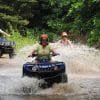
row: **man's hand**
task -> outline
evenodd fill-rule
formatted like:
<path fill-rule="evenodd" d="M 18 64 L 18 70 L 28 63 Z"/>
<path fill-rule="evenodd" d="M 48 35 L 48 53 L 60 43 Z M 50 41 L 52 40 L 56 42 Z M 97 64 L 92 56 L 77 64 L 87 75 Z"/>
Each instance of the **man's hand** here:
<path fill-rule="evenodd" d="M 59 53 L 53 53 L 52 56 L 54 56 L 61 55 Z"/>
<path fill-rule="evenodd" d="M 28 55 L 28 57 L 34 57 L 38 55 L 36 54 L 32 54 Z"/>
<path fill-rule="evenodd" d="M 31 54 L 26 57 L 32 57 L 32 54 Z"/>

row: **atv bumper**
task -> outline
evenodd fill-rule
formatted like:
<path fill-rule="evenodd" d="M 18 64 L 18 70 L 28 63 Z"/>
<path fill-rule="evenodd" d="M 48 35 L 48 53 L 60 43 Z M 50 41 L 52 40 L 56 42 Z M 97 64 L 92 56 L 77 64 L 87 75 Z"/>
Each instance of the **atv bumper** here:
<path fill-rule="evenodd" d="M 34 69 L 33 70 L 31 66 L 28 66 L 24 65 L 23 68 L 23 76 L 34 77 L 41 79 L 42 78 L 49 78 L 47 77 L 51 78 L 49 77 L 55 77 L 60 75 L 60 74 L 65 72 L 65 66 L 60 66 L 56 68 L 57 67 L 53 68 L 55 67 L 51 68 L 53 67 L 49 68 L 43 68 L 45 69 L 41 68 L 37 69 L 39 70 Z"/>

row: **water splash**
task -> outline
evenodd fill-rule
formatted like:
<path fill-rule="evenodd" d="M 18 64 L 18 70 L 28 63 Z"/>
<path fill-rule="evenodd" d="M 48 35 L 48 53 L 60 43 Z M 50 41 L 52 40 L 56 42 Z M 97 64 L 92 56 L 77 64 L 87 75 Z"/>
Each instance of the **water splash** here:
<path fill-rule="evenodd" d="M 70 82 L 67 84 L 57 84 L 52 87 L 52 88 L 44 90 L 41 90 L 38 86 L 39 81 L 37 79 L 25 77 L 26 78 L 22 78 L 22 66 L 27 60 L 26 58 L 29 53 L 32 49 L 33 47 L 31 46 L 29 46 L 25 48 L 20 50 L 20 51 L 15 59 L 9 61 L 9 63 L 12 62 L 12 64 L 10 65 L 8 63 L 8 66 L 12 66 L 14 67 L 7 67 L 5 70 L 2 66 L 2 69 L 0 71 L 0 94 L 17 94 L 21 95 L 30 94 L 51 94 L 49 93 L 55 94 L 53 93 L 57 94 L 58 92 L 62 94 L 63 93 L 69 93 L 76 92 L 81 89 L 77 85 Z M 66 66 L 66 73 L 69 74 L 69 73 L 88 72 L 92 71 L 95 72 L 100 72 L 100 51 L 93 48 L 89 48 L 88 46 L 76 44 L 73 45 L 73 48 L 62 46 L 60 46 L 56 47 L 56 44 L 52 44 L 54 45 L 52 46 L 56 48 L 55 51 L 61 54 L 51 59 L 65 62 Z"/>
<path fill-rule="evenodd" d="M 70 72 L 76 72 L 74 73 L 81 72 L 87 72 L 94 71 L 99 72 L 100 70 L 100 50 L 97 50 L 93 48 L 89 48 L 88 46 L 75 44 L 74 43 L 73 48 L 63 46 L 58 48 L 57 50 L 56 48 L 56 52 L 60 53 L 60 56 L 55 58 L 58 59 L 59 59 L 65 62 L 67 66 L 67 70 L 69 69 Z"/>
<path fill-rule="evenodd" d="M 9 76 L 11 77 L 1 76 L 0 79 L 0 94 L 6 94 L 4 95 L 8 94 L 7 95 L 9 94 L 14 95 L 15 94 L 19 95 L 32 94 L 36 93 L 37 90 L 39 90 L 38 87 L 37 83 L 38 85 L 38 81 L 39 80 L 30 78 L 24 77 L 26 78 L 14 77 Z"/>

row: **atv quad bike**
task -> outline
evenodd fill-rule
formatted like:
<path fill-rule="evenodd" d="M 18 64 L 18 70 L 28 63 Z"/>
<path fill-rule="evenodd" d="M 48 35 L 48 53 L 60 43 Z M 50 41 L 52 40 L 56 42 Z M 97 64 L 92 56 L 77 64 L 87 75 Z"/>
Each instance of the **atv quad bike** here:
<path fill-rule="evenodd" d="M 48 60 L 50 59 L 40 59 L 42 60 L 38 60 L 37 62 L 28 62 L 23 65 L 23 77 L 25 76 L 39 78 L 37 79 L 42 79 L 44 80 L 46 84 L 42 84 L 41 87 L 43 88 L 52 86 L 54 83 L 58 83 L 62 82 L 64 83 L 68 81 L 67 74 L 66 76 L 65 69 L 65 64 L 64 62 L 52 61 Z"/>
<path fill-rule="evenodd" d="M 13 41 L 9 41 L 3 38 L 0 38 L 0 56 L 1 58 L 3 54 L 9 54 L 9 58 L 13 58 L 13 57 L 15 54 L 15 42 Z"/>

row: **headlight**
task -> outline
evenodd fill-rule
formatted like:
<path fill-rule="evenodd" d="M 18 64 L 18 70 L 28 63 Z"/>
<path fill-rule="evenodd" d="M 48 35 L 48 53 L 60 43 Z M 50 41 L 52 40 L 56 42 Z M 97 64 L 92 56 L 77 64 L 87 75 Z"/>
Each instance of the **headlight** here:
<path fill-rule="evenodd" d="M 33 66 L 32 71 L 36 71 L 37 69 L 38 68 L 34 67 Z"/>
<path fill-rule="evenodd" d="M 0 45 L 4 45 L 3 41 L 2 43 L 1 41 Z"/>
<path fill-rule="evenodd" d="M 13 47 L 15 47 L 15 43 L 14 42 L 10 42 L 10 45 Z"/>
<path fill-rule="evenodd" d="M 10 42 L 5 43 L 8 47 L 10 44 Z"/>
<path fill-rule="evenodd" d="M 9 42 L 5 42 L 3 43 L 5 46 L 9 46 L 11 44 Z"/>
<path fill-rule="evenodd" d="M 56 66 L 55 65 L 54 70 L 58 70 L 58 66 Z"/>

